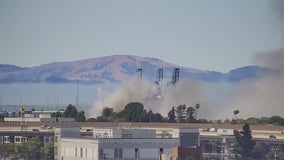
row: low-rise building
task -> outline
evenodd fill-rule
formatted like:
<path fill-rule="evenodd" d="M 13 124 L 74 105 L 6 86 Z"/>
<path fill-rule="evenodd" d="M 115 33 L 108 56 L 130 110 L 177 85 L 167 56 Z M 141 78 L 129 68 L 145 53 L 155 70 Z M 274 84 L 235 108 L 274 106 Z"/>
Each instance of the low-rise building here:
<path fill-rule="evenodd" d="M 51 122 L 74 122 L 75 120 L 74 118 L 70 118 L 56 117 L 50 117 L 50 115 L 41 115 L 38 117 L 29 116 L 27 117 L 4 117 L 4 122 L 40 122 L 44 123 Z"/>
<path fill-rule="evenodd" d="M 102 160 L 106 159 L 113 160 L 130 160 L 137 159 L 150 160 L 154 160 L 161 159 L 161 155 L 165 155 L 171 153 L 171 148 L 180 146 L 181 144 L 190 147 L 192 145 L 199 145 L 199 136 L 198 129 L 186 129 L 184 128 L 180 129 L 180 138 L 157 138 L 155 130 L 147 129 L 119 129 L 115 128 L 101 129 L 94 129 L 94 134 L 90 137 L 82 137 L 75 132 L 80 133 L 80 130 L 75 128 L 60 128 L 55 130 L 55 158 L 59 160 L 63 159 L 74 160 Z M 171 158 L 168 155 L 166 159 Z"/>

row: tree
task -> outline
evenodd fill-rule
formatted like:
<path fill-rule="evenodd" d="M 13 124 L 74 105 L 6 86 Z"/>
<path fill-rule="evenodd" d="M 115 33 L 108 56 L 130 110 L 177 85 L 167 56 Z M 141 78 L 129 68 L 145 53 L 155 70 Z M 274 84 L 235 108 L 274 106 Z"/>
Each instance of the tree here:
<path fill-rule="evenodd" d="M 76 107 L 70 104 L 69 104 L 64 113 L 63 112 L 63 117 L 70 117 L 71 119 L 71 117 L 75 118 L 78 112 Z"/>
<path fill-rule="evenodd" d="M 50 142 L 46 144 L 45 145 L 42 149 L 44 151 L 42 151 L 44 155 L 44 159 L 50 160 L 48 159 L 54 159 L 54 143 L 52 142 Z"/>
<path fill-rule="evenodd" d="M 153 113 L 153 114 L 150 114 L 150 116 L 152 116 L 151 119 L 152 122 L 163 122 L 164 117 L 160 113 Z M 149 114 L 148 115 L 149 115 Z"/>
<path fill-rule="evenodd" d="M 144 105 L 138 102 L 134 102 L 127 104 L 124 109 L 124 110 L 118 113 L 116 118 L 119 118 L 120 121 L 133 122 L 145 122 L 147 120 L 145 116 L 146 114 L 145 115 Z"/>
<path fill-rule="evenodd" d="M 103 118 L 107 121 L 109 121 L 114 114 L 113 108 L 105 107 L 104 109 L 103 107 L 102 114 L 102 118 Z"/>
<path fill-rule="evenodd" d="M 84 114 L 84 111 L 80 111 L 80 112 L 76 114 L 75 121 L 78 122 L 83 122 L 87 119 L 86 118 Z"/>
<path fill-rule="evenodd" d="M 81 111 L 79 112 L 76 107 L 70 104 L 69 104 L 62 116 L 62 117 L 73 118 L 74 118 L 76 122 L 80 122 L 85 121 L 86 117 L 85 119 L 84 111 Z"/>
<path fill-rule="evenodd" d="M 195 109 L 192 107 L 188 107 L 187 110 L 187 122 L 192 123 L 192 122 L 196 122 L 195 113 Z"/>
<path fill-rule="evenodd" d="M 253 140 L 249 124 L 247 123 L 243 125 L 243 129 L 238 133 L 236 135 L 236 140 L 237 140 L 240 151 L 240 153 L 244 159 L 248 159 L 251 155 L 255 145 L 255 141 Z"/>
<path fill-rule="evenodd" d="M 213 141 L 211 144 L 212 148 L 212 152 L 215 153 L 221 153 L 222 149 L 222 142 L 219 140 L 215 140 L 217 141 Z"/>
<path fill-rule="evenodd" d="M 27 142 L 23 142 L 19 144 L 16 145 L 15 150 L 16 150 L 15 153 L 17 153 L 19 156 L 24 158 L 25 159 L 40 159 L 42 155 L 42 148 L 41 150 L 42 145 L 39 137 L 33 137 L 29 139 L 28 140 Z"/>
<path fill-rule="evenodd" d="M 168 115 L 168 119 L 170 123 L 175 123 L 176 122 L 175 118 L 176 120 L 175 111 L 175 107 L 171 107 L 173 108 L 169 111 Z"/>
<path fill-rule="evenodd" d="M 179 105 L 176 110 L 177 115 L 177 119 L 178 123 L 180 123 L 184 122 L 184 120 L 186 117 L 185 108 L 186 110 L 186 105 Z"/>
<path fill-rule="evenodd" d="M 13 143 L 9 143 L 7 144 L 0 144 L 0 151 L 1 155 L 0 156 L 7 157 L 9 157 L 13 155 L 14 154 L 15 154 L 14 148 L 15 144 Z"/>
<path fill-rule="evenodd" d="M 58 111 L 59 112 L 55 112 L 51 114 L 51 117 L 62 117 L 62 114 Z"/>
<path fill-rule="evenodd" d="M 250 125 L 258 125 L 258 118 L 251 117 L 247 119 L 246 122 L 247 123 Z"/>
<path fill-rule="evenodd" d="M 284 124 L 284 119 L 282 117 L 278 116 L 272 116 L 270 119 L 269 124 L 279 125 L 283 126 Z"/>
<path fill-rule="evenodd" d="M 195 117 L 197 120 L 197 112 L 200 107 L 200 105 L 201 104 L 197 103 L 195 105 L 196 112 L 194 113 L 196 113 Z"/>

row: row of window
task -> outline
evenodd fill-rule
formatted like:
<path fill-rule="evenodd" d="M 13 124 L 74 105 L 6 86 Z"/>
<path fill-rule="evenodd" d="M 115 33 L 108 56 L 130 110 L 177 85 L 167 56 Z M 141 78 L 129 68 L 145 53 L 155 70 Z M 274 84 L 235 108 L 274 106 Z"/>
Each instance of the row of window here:
<path fill-rule="evenodd" d="M 78 154 L 78 149 L 76 146 L 75 149 L 75 157 L 87 157 L 87 148 L 83 149 L 85 148 L 79 148 L 79 155 Z M 84 149 L 85 151 L 85 156 L 84 156 L 83 152 L 84 154 Z"/>
<path fill-rule="evenodd" d="M 114 151 L 114 158 L 123 158 L 123 149 L 121 148 L 115 148 Z M 99 154 L 100 158 L 106 158 L 106 153 L 105 155 L 102 148 L 99 149 Z M 136 148 L 134 149 L 135 153 L 135 158 L 139 158 L 139 148 Z M 163 148 L 160 148 L 160 153 L 163 153 Z"/>

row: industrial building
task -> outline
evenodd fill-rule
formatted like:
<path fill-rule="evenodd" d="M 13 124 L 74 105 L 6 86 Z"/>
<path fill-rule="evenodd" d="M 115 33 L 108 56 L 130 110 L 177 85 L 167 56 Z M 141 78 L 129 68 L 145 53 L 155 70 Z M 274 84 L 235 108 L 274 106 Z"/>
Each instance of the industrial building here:
<path fill-rule="evenodd" d="M 81 137 L 79 128 L 60 128 L 55 130 L 55 146 L 56 150 L 55 155 L 56 159 L 60 160 L 62 159 L 75 160 L 104 160 L 102 159 L 117 160 L 121 159 L 128 160 L 138 159 L 147 160 L 155 160 L 159 159 L 164 160 L 169 160 L 171 157 L 170 153 L 174 147 L 184 147 L 191 148 L 193 154 L 197 148 L 199 148 L 200 141 L 199 136 L 199 132 L 197 128 L 183 128 L 179 129 L 179 138 L 161 138 L 157 137 L 156 130 L 150 129 L 126 129 L 114 128 L 94 129 L 93 134 L 89 136 Z M 201 157 L 201 152 L 197 152 L 200 153 L 198 157 Z M 188 155 L 190 156 L 190 152 Z"/>

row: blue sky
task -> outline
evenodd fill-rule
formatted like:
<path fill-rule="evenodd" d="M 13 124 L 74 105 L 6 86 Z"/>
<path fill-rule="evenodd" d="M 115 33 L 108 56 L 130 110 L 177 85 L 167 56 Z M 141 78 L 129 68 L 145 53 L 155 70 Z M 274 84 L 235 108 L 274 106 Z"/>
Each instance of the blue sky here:
<path fill-rule="evenodd" d="M 182 66 L 200 69 L 221 71 L 226 72 L 237 67 L 254 64 L 253 55 L 259 52 L 265 52 L 284 47 L 283 18 L 277 14 L 274 2 L 278 0 L 194 0 L 92 0 L 77 1 L 79 0 L 50 0 L 46 1 L 32 0 L 0 0 L 0 64 L 12 64 L 29 67 L 56 61 L 70 61 L 116 54 L 128 54 L 142 56 L 153 57 Z"/>

